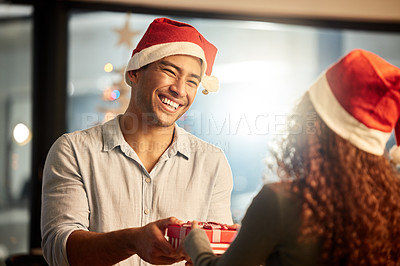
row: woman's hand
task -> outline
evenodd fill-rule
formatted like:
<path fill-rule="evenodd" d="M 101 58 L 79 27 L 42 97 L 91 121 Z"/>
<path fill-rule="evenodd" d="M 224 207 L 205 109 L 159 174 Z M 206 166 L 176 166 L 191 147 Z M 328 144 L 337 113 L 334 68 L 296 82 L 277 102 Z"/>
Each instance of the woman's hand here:
<path fill-rule="evenodd" d="M 198 222 L 194 220 L 193 222 L 192 220 L 192 224 L 191 229 L 193 230 L 199 228 L 199 226 Z"/>

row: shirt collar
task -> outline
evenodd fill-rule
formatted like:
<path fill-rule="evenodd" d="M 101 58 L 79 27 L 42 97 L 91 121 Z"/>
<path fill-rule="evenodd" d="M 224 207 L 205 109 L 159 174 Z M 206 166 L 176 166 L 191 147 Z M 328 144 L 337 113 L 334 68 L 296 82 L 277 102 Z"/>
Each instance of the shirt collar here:
<path fill-rule="evenodd" d="M 107 122 L 103 125 L 103 151 L 108 151 L 113 149 L 118 146 L 122 146 L 125 144 L 127 144 L 124 138 L 120 128 L 119 119 L 121 115 L 118 115 L 113 119 Z"/>
<path fill-rule="evenodd" d="M 187 131 L 180 127 L 175 123 L 174 139 L 171 145 L 167 151 L 168 152 L 168 156 L 171 157 L 176 154 L 179 153 L 181 154 L 188 159 L 191 151 L 191 143 L 189 137 L 189 133 Z"/>
<path fill-rule="evenodd" d="M 121 131 L 120 127 L 119 118 L 123 115 L 118 115 L 113 119 L 107 122 L 103 126 L 103 151 L 108 151 L 113 149 L 118 146 L 124 147 L 122 146 L 128 145 L 125 140 Z M 191 150 L 191 144 L 189 136 L 190 135 L 187 131 L 180 127 L 175 123 L 175 132 L 173 141 L 171 145 L 165 153 L 169 158 L 179 153 L 183 155 L 184 157 L 189 158 Z"/>

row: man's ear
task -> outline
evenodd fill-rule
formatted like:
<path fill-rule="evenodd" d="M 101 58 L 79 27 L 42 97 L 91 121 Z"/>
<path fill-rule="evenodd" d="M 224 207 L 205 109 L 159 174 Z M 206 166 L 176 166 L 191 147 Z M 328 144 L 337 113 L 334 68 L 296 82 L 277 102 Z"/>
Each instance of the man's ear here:
<path fill-rule="evenodd" d="M 134 83 L 138 82 L 137 81 L 137 72 L 139 71 L 135 70 L 130 70 L 132 71 L 128 71 L 127 74 L 129 79 Z"/>

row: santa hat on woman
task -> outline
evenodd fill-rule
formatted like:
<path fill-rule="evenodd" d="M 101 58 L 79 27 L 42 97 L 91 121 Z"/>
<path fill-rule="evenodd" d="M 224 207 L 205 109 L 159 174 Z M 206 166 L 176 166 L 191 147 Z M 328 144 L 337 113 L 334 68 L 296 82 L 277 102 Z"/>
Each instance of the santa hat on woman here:
<path fill-rule="evenodd" d="M 135 49 L 133 50 L 131 58 L 125 70 L 125 80 L 128 85 L 132 84 L 126 72 L 136 70 L 146 65 L 171 55 L 190 55 L 202 59 L 202 78 L 201 83 L 204 89 L 202 93 L 207 94 L 210 92 L 216 92 L 219 88 L 219 82 L 217 78 L 211 75 L 212 69 L 217 51 L 216 47 L 205 39 L 194 27 L 188 24 L 164 18 L 156 18 L 150 25 Z"/>
<path fill-rule="evenodd" d="M 386 144 L 394 129 L 397 144 L 390 151 L 393 163 L 400 164 L 400 118 L 400 69 L 373 53 L 359 49 L 352 51 L 324 72 L 309 90 L 311 100 L 318 114 L 333 131 L 360 149 L 375 155 L 383 155 Z"/>

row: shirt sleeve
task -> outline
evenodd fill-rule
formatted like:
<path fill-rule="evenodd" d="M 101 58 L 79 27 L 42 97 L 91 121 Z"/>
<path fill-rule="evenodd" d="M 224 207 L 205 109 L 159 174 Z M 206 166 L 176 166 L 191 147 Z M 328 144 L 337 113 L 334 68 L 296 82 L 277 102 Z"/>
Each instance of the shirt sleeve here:
<path fill-rule="evenodd" d="M 276 194 L 265 186 L 254 199 L 247 211 L 242 223 L 242 226 L 237 236 L 228 249 L 222 256 L 218 257 L 212 253 L 207 237 L 202 230 L 194 230 L 185 238 L 184 243 L 185 250 L 190 256 L 195 265 L 204 266 L 208 266 L 215 265 L 220 266 L 259 265 L 265 262 L 269 256 L 273 253 L 280 237 L 280 225 L 279 204 Z"/>
<path fill-rule="evenodd" d="M 67 257 L 66 248 L 67 239 L 72 232 L 76 230 L 88 230 L 89 224 L 89 211 L 88 202 L 83 183 L 79 171 L 79 167 L 72 147 L 68 138 L 65 134 L 55 142 L 48 153 L 43 174 L 42 199 L 41 227 L 42 241 L 42 245 L 44 256 L 50 265 L 69 265 Z"/>
<path fill-rule="evenodd" d="M 230 208 L 231 204 L 231 194 L 233 187 L 233 179 L 231 169 L 227 160 L 223 152 L 221 150 L 217 162 L 217 166 L 215 174 L 215 183 L 213 191 L 212 196 L 211 202 L 208 214 L 207 221 L 217 222 L 222 223 L 229 224 L 233 224 L 232 216 Z"/>

